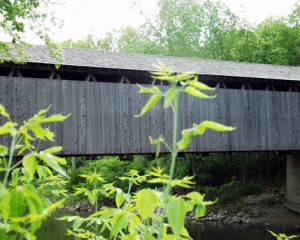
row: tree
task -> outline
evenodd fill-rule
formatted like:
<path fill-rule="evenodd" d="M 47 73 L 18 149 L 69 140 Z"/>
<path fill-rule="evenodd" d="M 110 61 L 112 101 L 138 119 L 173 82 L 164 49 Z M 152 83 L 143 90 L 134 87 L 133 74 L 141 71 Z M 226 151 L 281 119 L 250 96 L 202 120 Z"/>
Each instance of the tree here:
<path fill-rule="evenodd" d="M 7 42 L 0 41 L 0 61 L 12 61 L 17 62 L 24 58 L 24 50 L 25 46 L 29 46 L 23 39 L 24 35 L 23 34 L 29 30 L 33 31 L 38 37 L 44 41 L 51 51 L 50 52 L 59 62 L 62 61 L 61 55 L 57 50 L 58 46 L 51 41 L 49 34 L 49 30 L 44 24 L 45 20 L 51 17 L 51 24 L 57 24 L 56 19 L 51 14 L 47 14 L 41 9 L 47 9 L 48 5 L 52 3 L 51 0 L 17 0 L 13 1 L 7 0 L 2 0 L 0 3 L 0 32 L 3 32 L 7 36 L 17 49 L 17 55 L 12 55 L 10 52 L 11 44 Z"/>
<path fill-rule="evenodd" d="M 114 51 L 114 43 L 113 32 L 110 32 L 109 34 L 108 32 L 104 38 L 99 38 L 95 37 L 90 34 L 88 35 L 83 39 L 76 42 L 65 41 L 60 43 L 60 46 L 63 47 L 70 47 L 86 49 L 100 50 L 107 51 Z"/>
<path fill-rule="evenodd" d="M 242 21 L 234 14 L 230 10 L 226 5 L 220 2 L 213 2 L 209 0 L 204 1 L 196 0 L 160 0 L 157 4 L 157 13 L 153 19 L 148 18 L 147 23 L 141 27 L 147 34 L 148 40 L 157 44 L 153 46 L 151 53 L 170 56 L 188 57 L 233 60 L 230 50 L 234 43 L 230 33 L 237 29 Z"/>
<path fill-rule="evenodd" d="M 262 63 L 284 65 L 297 65 L 298 59 L 299 54 L 297 48 L 297 37 L 295 36 L 295 32 L 292 26 L 289 25 L 286 18 L 282 17 L 280 18 L 268 18 L 257 27 L 254 32 L 256 36 L 257 40 L 257 46 L 254 53 L 255 62 Z"/>

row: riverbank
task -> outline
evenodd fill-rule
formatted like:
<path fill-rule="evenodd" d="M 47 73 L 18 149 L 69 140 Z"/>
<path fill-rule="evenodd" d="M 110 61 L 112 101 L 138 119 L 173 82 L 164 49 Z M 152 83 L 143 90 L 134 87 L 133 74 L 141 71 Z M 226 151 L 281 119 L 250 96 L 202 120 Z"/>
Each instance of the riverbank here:
<path fill-rule="evenodd" d="M 273 226 L 283 228 L 287 228 L 300 229 L 300 215 L 291 211 L 284 207 L 284 204 L 280 203 L 268 207 L 264 206 L 257 206 L 251 210 L 246 212 L 230 213 L 226 210 L 212 211 L 208 211 L 205 217 L 199 218 L 196 222 L 200 223 L 207 222 L 215 222 L 233 224 L 247 224 L 261 226 Z M 189 213 L 186 221 L 194 222 L 194 213 Z"/>
<path fill-rule="evenodd" d="M 221 205 L 216 204 L 208 207 L 207 211 L 205 216 L 200 218 L 195 222 L 195 212 L 190 212 L 187 214 L 186 221 L 191 223 L 196 222 L 196 223 L 215 222 L 227 224 L 244 224 L 269 227 L 270 226 L 292 229 L 300 229 L 300 215 L 289 210 L 284 205 L 284 191 L 278 192 L 277 194 L 269 193 L 271 191 L 264 191 L 263 193 L 255 196 L 252 195 L 245 197 L 237 202 L 232 202 Z M 65 206 L 61 209 L 68 211 L 87 212 L 91 212 L 93 211 L 88 201 L 85 201 L 73 204 L 70 206 Z"/>
<path fill-rule="evenodd" d="M 284 192 L 276 194 L 270 194 L 266 192 L 256 196 L 248 196 L 238 202 L 238 204 L 232 202 L 224 205 L 208 208 L 206 215 L 196 221 L 200 223 L 207 222 L 218 222 L 227 224 L 246 224 L 266 227 L 271 226 L 282 228 L 300 230 L 300 214 L 294 212 L 288 209 L 284 205 L 285 200 L 284 196 Z M 189 213 L 187 217 L 187 221 L 194 221 L 194 213 Z M 242 205 L 244 209 L 241 210 L 237 205 Z"/>

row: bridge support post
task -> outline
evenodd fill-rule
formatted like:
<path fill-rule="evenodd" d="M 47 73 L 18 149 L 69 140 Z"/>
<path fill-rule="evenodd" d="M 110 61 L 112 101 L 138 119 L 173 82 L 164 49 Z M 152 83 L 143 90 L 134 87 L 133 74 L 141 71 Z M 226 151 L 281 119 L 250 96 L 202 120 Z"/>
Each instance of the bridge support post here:
<path fill-rule="evenodd" d="M 287 208 L 300 214 L 300 155 L 290 155 L 288 156 L 287 157 L 287 166 L 286 187 L 286 200 L 285 205 Z"/>

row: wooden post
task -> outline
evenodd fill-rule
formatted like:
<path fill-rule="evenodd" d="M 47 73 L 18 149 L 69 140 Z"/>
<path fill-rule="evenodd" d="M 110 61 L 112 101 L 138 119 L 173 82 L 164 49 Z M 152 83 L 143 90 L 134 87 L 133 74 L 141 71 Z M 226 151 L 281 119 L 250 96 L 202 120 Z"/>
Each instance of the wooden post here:
<path fill-rule="evenodd" d="M 76 159 L 73 155 L 72 160 L 72 168 L 75 169 L 76 169 Z"/>

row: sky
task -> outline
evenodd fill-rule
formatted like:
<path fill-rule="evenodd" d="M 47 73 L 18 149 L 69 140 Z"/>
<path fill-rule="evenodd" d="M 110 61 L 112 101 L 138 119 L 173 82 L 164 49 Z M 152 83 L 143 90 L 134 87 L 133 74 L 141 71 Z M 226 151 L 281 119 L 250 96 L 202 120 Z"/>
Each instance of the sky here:
<path fill-rule="evenodd" d="M 127 25 L 137 27 L 142 24 L 145 20 L 143 16 L 139 14 L 137 10 L 130 7 L 132 0 L 64 0 L 64 4 L 54 6 L 52 10 L 54 11 L 56 17 L 64 21 L 64 25 L 62 29 L 55 28 L 53 37 L 55 41 L 63 41 L 71 38 L 73 42 L 83 38 L 87 35 L 91 34 L 97 37 L 104 37 L 105 33 L 110 31 L 114 28 L 117 29 Z M 243 17 L 245 17 L 252 23 L 256 24 L 271 16 L 288 14 L 296 0 L 222 0 L 226 5 L 230 7 L 232 11 Z M 150 14 L 155 10 L 156 0 L 140 0 L 142 10 Z M 27 41 L 34 44 L 40 44 L 41 42 L 31 34 L 27 34 Z"/>

